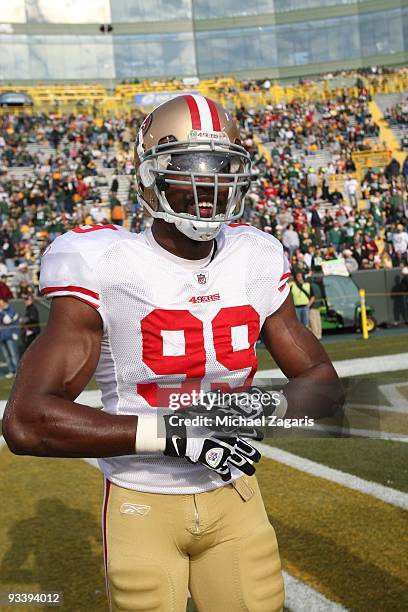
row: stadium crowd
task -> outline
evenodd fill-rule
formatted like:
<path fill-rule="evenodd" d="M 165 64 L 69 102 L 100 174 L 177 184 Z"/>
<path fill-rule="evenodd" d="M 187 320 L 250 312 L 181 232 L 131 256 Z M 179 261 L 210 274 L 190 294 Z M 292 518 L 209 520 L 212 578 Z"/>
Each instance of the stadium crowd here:
<path fill-rule="evenodd" d="M 401 133 L 400 138 L 400 145 L 402 150 L 408 150 L 408 98 L 407 96 L 403 102 L 399 102 L 385 110 L 384 115 L 390 126 L 398 128 Z"/>
<path fill-rule="evenodd" d="M 406 101 L 397 104 L 387 110 L 384 116 L 391 123 L 402 125 L 408 125 L 408 98 Z"/>
<path fill-rule="evenodd" d="M 395 159 L 384 169 L 369 168 L 360 184 L 354 177 L 353 152 L 366 150 L 376 145 L 379 130 L 368 111 L 368 92 L 362 86 L 354 97 L 341 96 L 328 102 L 294 102 L 266 107 L 260 111 L 238 107 L 236 114 L 242 129 L 244 142 L 254 159 L 253 186 L 245 202 L 245 221 L 275 235 L 282 240 L 295 272 L 320 271 L 322 261 L 343 256 L 349 270 L 402 266 L 407 264 L 408 235 L 407 230 L 406 162 L 402 169 Z M 5 114 L 0 117 L 0 237 L 2 281 L 7 281 L 14 297 L 35 290 L 40 254 L 51 240 L 74 225 L 113 221 L 120 224 L 128 222 L 131 229 L 139 232 L 146 221 L 137 200 L 134 184 L 130 183 L 127 203 L 119 201 L 117 174 L 132 175 L 132 141 L 144 115 L 135 111 L 133 115 L 101 119 L 80 114 Z M 328 164 L 319 168 L 309 162 L 321 149 L 327 153 Z M 342 192 L 332 181 L 332 176 L 347 175 Z M 270 148 L 270 157 L 259 152 L 257 138 Z M 104 174 L 105 168 L 112 168 L 114 179 L 109 184 Z M 12 171 L 16 167 L 30 167 L 17 178 Z M 102 197 L 101 187 L 108 188 L 108 196 Z M 42 146 L 47 153 L 38 153 Z"/>
<path fill-rule="evenodd" d="M 356 169 L 352 156 L 353 152 L 370 150 L 376 145 L 379 129 L 372 119 L 367 106 L 368 94 L 362 87 L 357 97 L 347 99 L 343 96 L 327 103 L 294 102 L 266 108 L 260 112 L 248 112 L 242 108 L 236 112 L 242 128 L 259 136 L 271 148 L 271 160 L 255 155 L 256 184 L 247 199 L 244 218 L 281 239 L 291 259 L 293 272 L 300 271 L 304 273 L 321 271 L 321 262 L 343 256 L 350 272 L 360 269 L 388 268 L 406 265 L 408 244 L 407 159 L 402 168 L 395 158 L 384 168 L 368 168 L 359 184 L 354 175 Z M 307 165 L 319 149 L 327 152 L 328 166 Z M 344 187 L 341 192 L 331 178 L 337 175 L 345 175 Z M 246 140 L 247 148 L 255 149 L 254 138 L 250 133 Z"/>

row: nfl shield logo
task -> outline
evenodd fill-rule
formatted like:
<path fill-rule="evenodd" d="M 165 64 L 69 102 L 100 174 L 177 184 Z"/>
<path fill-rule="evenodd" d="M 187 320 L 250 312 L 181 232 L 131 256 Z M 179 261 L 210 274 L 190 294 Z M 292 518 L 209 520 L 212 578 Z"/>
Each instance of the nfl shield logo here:
<path fill-rule="evenodd" d="M 205 455 L 205 458 L 207 462 L 211 467 L 216 468 L 220 462 L 223 456 L 223 449 L 221 448 L 215 448 L 208 450 Z"/>
<path fill-rule="evenodd" d="M 203 285 L 207 284 L 208 280 L 208 271 L 200 271 L 195 274 L 195 277 L 199 285 Z"/>

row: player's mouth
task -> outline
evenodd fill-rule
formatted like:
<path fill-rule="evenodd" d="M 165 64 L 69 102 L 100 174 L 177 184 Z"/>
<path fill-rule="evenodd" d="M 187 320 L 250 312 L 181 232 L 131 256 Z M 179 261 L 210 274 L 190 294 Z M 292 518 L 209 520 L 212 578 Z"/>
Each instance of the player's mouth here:
<path fill-rule="evenodd" d="M 213 214 L 213 208 L 214 206 L 212 202 L 199 202 L 199 207 L 200 217 L 205 218 L 211 218 Z M 196 212 L 196 208 L 195 204 L 189 204 L 187 211 L 190 214 L 195 216 L 197 211 Z"/>

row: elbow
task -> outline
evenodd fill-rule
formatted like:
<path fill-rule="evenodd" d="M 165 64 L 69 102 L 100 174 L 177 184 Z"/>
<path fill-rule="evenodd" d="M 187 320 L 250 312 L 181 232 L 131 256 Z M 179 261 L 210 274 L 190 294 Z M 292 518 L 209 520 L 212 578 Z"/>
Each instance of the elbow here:
<path fill-rule="evenodd" d="M 343 385 L 330 361 L 323 361 L 309 369 L 300 377 L 293 379 L 291 386 L 291 393 L 297 413 L 304 415 L 313 416 L 316 420 L 329 418 L 333 418 L 341 412 L 345 401 L 345 393 Z"/>
<path fill-rule="evenodd" d="M 323 361 L 316 366 L 316 370 L 318 371 L 318 378 L 322 381 L 330 381 L 334 384 L 336 383 L 340 383 L 339 377 L 331 361 L 327 359 Z"/>
<path fill-rule="evenodd" d="M 11 416 L 3 420 L 2 431 L 4 439 L 10 451 L 17 455 L 37 455 L 36 448 L 37 447 L 36 440 L 36 436 L 32 429 L 15 417 Z"/>
<path fill-rule="evenodd" d="M 322 389 L 323 393 L 326 398 L 326 402 L 325 404 L 326 410 L 324 416 L 329 418 L 331 417 L 338 416 L 340 412 L 342 412 L 346 398 L 346 394 L 344 386 L 332 364 L 330 363 L 327 368 L 327 373 L 325 381 L 322 383 Z"/>

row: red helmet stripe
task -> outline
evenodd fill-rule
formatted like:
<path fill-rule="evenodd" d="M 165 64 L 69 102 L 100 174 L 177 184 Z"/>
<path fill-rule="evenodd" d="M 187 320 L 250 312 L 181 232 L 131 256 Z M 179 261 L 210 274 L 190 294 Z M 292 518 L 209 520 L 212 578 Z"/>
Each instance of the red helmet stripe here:
<path fill-rule="evenodd" d="M 205 98 L 209 107 L 211 115 L 211 117 L 213 125 L 213 130 L 216 131 L 221 131 L 221 124 L 216 105 L 211 99 L 207 98 Z"/>
<path fill-rule="evenodd" d="M 199 109 L 196 101 L 192 95 L 186 95 L 184 97 L 189 107 L 192 123 L 192 130 L 201 130 L 201 121 Z"/>

